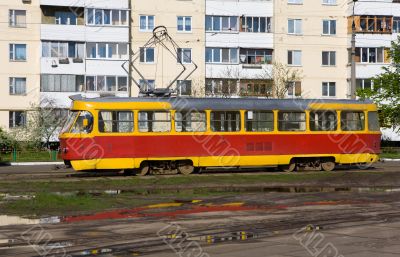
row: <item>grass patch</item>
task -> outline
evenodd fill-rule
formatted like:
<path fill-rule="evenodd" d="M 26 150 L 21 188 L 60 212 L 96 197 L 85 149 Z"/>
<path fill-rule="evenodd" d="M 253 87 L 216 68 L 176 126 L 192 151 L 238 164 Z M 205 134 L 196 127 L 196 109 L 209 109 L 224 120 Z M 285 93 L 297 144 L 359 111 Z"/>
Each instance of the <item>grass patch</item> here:
<path fill-rule="evenodd" d="M 384 158 L 395 159 L 400 159 L 400 153 L 381 153 L 380 156 L 380 158 Z"/>
<path fill-rule="evenodd" d="M 16 162 L 44 162 L 57 161 L 61 161 L 63 160 L 59 159 L 57 154 L 53 152 L 45 151 L 18 151 L 16 157 Z M 5 153 L 0 153 L 0 162 L 5 163 L 9 162 L 13 162 L 13 154 L 12 152 L 9 152 Z"/>
<path fill-rule="evenodd" d="M 245 175 L 241 174 L 233 174 L 218 176 L 205 174 L 198 176 L 181 176 L 173 177 L 157 176 L 141 178 L 142 177 L 128 177 L 120 179 L 114 179 L 104 178 L 76 181 L 20 181 L 0 182 L 0 192 L 61 192 L 76 191 L 99 190 L 135 190 L 140 194 L 150 188 L 155 189 L 166 187 L 174 189 L 178 187 L 193 188 L 206 187 L 225 187 L 234 185 L 238 186 L 242 185 L 263 184 L 271 184 L 273 183 L 284 184 L 319 181 L 325 181 L 342 175 L 335 173 L 301 173 L 279 174 L 262 174 L 258 175 L 252 174 Z"/>

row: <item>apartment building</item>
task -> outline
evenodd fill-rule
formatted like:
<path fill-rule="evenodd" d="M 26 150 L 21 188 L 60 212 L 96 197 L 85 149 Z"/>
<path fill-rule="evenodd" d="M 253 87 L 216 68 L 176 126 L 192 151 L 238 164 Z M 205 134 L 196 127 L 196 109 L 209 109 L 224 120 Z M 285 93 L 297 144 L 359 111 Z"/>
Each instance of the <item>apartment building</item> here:
<path fill-rule="evenodd" d="M 197 96 L 203 94 L 205 69 L 204 59 L 205 37 L 204 29 L 205 9 L 205 4 L 203 0 L 148 0 L 144 1 L 132 1 L 132 10 L 131 14 L 132 24 L 132 51 L 135 56 L 132 61 L 134 66 L 139 72 L 132 72 L 132 96 L 138 96 L 140 91 L 150 91 L 156 88 L 165 88 L 169 86 L 173 90 L 179 95 L 186 95 Z M 144 47 L 146 43 L 153 37 L 153 29 L 161 25 L 165 27 L 168 33 L 177 44 L 178 59 L 176 57 L 172 42 L 167 40 L 163 42 L 169 49 L 164 48 L 161 44 L 152 44 Z M 181 60 L 186 69 L 174 84 L 174 80 L 183 69 L 178 60 L 179 58 Z M 193 70 L 195 70 L 188 79 L 184 80 Z"/>
<path fill-rule="evenodd" d="M 319 98 L 348 98 L 350 91 L 350 85 L 347 80 L 349 71 L 348 60 L 349 35 L 347 33 L 347 22 L 345 18 L 347 11 L 347 2 L 335 0 L 322 0 L 318 1 L 296 0 L 286 0 L 284 1 L 276 1 L 274 8 L 274 57 L 275 61 L 286 64 L 293 69 L 301 71 L 301 80 L 296 83 L 293 83 L 292 87 L 288 92 L 288 97 Z"/>
<path fill-rule="evenodd" d="M 371 78 L 383 72 L 383 67 L 387 67 L 391 61 L 388 54 L 392 41 L 396 41 L 400 31 L 400 2 L 393 0 L 376 0 L 374 1 L 360 0 L 354 3 L 353 2 L 348 5 L 348 34 L 352 34 L 352 24 L 354 19 L 356 38 L 356 85 L 357 89 L 367 89 L 373 87 Z M 400 140 L 400 136 L 389 129 L 383 129 L 385 137 L 394 140 Z M 353 14 L 353 4 L 354 6 L 354 17 Z"/>
<path fill-rule="evenodd" d="M 205 92 L 207 96 L 242 96 L 263 97 L 272 96 L 272 62 L 274 50 L 273 47 L 273 0 L 206 0 L 206 16 L 205 20 L 206 40 L 205 58 L 206 66 L 206 79 Z"/>
<path fill-rule="evenodd" d="M 70 104 L 69 95 L 80 94 L 88 97 L 105 96 L 111 95 L 116 96 L 129 96 L 129 71 L 122 66 L 129 61 L 129 21 L 130 13 L 128 0 L 68 0 L 64 1 L 50 0 L 40 0 L 41 22 L 40 29 L 41 51 L 40 65 L 41 79 L 40 88 L 41 100 L 46 102 L 50 101 L 55 102 L 58 108 L 68 108 Z"/>
<path fill-rule="evenodd" d="M 33 105 L 37 104 L 40 91 L 40 57 L 38 49 L 40 48 L 40 15 L 39 0 L 9 0 L 0 2 L 0 65 L 1 69 L 0 74 L 0 111 L 0 127 L 7 129 L 25 125 L 26 123 L 27 111 Z"/>

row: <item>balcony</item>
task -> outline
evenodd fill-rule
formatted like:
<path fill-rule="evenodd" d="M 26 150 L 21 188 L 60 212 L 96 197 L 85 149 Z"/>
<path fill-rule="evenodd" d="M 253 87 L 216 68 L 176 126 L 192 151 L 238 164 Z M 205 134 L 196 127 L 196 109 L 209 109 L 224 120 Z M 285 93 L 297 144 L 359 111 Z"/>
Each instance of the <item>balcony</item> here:
<path fill-rule="evenodd" d="M 356 33 L 360 33 L 381 34 L 390 34 L 392 33 L 393 25 L 393 17 L 391 16 L 384 16 L 364 15 L 362 16 L 356 16 L 354 17 L 355 29 Z M 353 17 L 349 17 L 348 20 L 348 32 L 352 34 L 352 29 Z"/>

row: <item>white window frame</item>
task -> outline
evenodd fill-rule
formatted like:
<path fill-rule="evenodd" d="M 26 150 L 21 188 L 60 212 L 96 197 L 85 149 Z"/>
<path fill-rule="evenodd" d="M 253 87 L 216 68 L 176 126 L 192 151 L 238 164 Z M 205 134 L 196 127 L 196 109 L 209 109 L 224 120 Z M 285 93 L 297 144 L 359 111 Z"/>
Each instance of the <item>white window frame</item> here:
<path fill-rule="evenodd" d="M 207 20 L 207 16 L 210 18 L 211 24 L 211 28 L 209 31 L 206 27 L 206 32 L 212 33 L 213 32 L 233 33 L 238 33 L 240 29 L 239 26 L 239 17 L 235 16 L 223 16 L 211 15 L 207 15 L 206 17 Z M 229 30 L 224 30 L 222 26 L 222 21 L 224 17 L 227 17 L 229 20 Z M 213 29 L 214 19 L 219 19 L 220 28 L 217 30 Z M 232 30 L 232 25 L 231 23 L 233 17 L 236 21 L 236 25 Z"/>
<path fill-rule="evenodd" d="M 86 76 L 85 77 L 85 81 L 84 83 L 85 91 L 90 92 L 127 92 L 128 90 L 129 85 L 128 84 L 128 79 L 126 76 L 110 75 L 88 75 Z M 115 91 L 108 91 L 107 89 L 108 87 L 107 82 L 107 78 L 110 77 L 114 77 L 115 79 Z M 119 91 L 119 78 L 120 78 L 122 77 L 126 78 L 127 86 L 126 84 L 127 89 L 124 91 Z M 87 77 L 94 77 L 94 91 L 90 90 L 87 90 Z M 97 82 L 98 77 L 103 77 L 104 81 L 104 90 L 99 91 L 97 87 L 98 81 Z"/>
<path fill-rule="evenodd" d="M 336 51 L 322 51 L 322 66 L 327 67 L 331 67 L 336 66 L 336 61 L 337 63 L 336 56 Z M 328 64 L 324 64 L 323 61 L 324 57 L 323 59 L 324 53 L 326 54 L 327 52 L 328 56 Z M 334 56 L 334 62 L 332 65 L 332 53 Z"/>
<path fill-rule="evenodd" d="M 146 15 L 142 14 L 144 15 L 139 15 L 139 31 L 144 32 L 150 32 L 156 27 L 155 23 L 156 25 L 155 15 Z M 146 17 L 146 28 L 141 28 L 141 19 L 142 17 Z M 153 17 L 153 26 L 155 27 L 151 28 L 149 26 L 149 17 Z"/>
<path fill-rule="evenodd" d="M 229 48 L 211 47 L 206 47 L 206 52 L 207 50 L 207 49 L 211 49 L 211 62 L 207 62 L 207 60 L 206 59 L 206 63 L 215 64 L 239 64 L 240 60 L 240 56 L 239 49 L 237 48 Z M 229 62 L 223 62 L 223 58 L 222 53 L 223 49 L 228 49 L 229 51 Z M 220 60 L 219 62 L 214 62 L 214 58 L 215 50 L 218 50 L 219 54 Z M 237 58 L 236 62 L 232 62 L 232 58 L 231 55 L 232 51 L 236 51 L 236 58 Z"/>
<path fill-rule="evenodd" d="M 27 81 L 26 77 L 9 77 L 9 94 L 12 95 L 26 95 L 26 83 Z M 22 93 L 17 93 L 16 90 L 16 81 L 19 80 L 23 80 L 25 82 L 24 87 L 24 89 Z"/>
<path fill-rule="evenodd" d="M 322 5 L 337 5 L 337 0 L 322 0 Z"/>
<path fill-rule="evenodd" d="M 360 62 L 358 63 L 371 64 L 385 64 L 385 47 L 359 47 L 360 55 Z M 370 49 L 375 49 L 375 62 L 370 62 Z M 362 55 L 363 49 L 367 49 L 367 62 L 363 62 L 363 60 Z M 382 62 L 378 62 L 378 49 L 382 49 Z"/>
<path fill-rule="evenodd" d="M 330 97 L 328 98 L 336 97 L 337 88 L 336 87 L 337 83 L 335 82 L 322 82 L 321 93 L 322 97 Z M 331 84 L 335 85 L 334 86 L 334 95 L 331 95 L 332 91 L 331 93 L 330 87 L 331 89 Z M 327 95 L 324 95 L 324 86 L 328 87 L 327 88 Z"/>
<path fill-rule="evenodd" d="M 185 33 L 184 32 L 188 33 L 192 32 L 192 17 L 190 16 L 177 16 L 177 31 L 181 33 Z M 182 18 L 182 23 L 183 21 L 182 27 L 183 25 L 182 30 L 179 30 L 178 23 L 180 18 Z M 186 30 L 186 26 L 188 21 L 189 21 L 190 29 L 191 30 Z"/>
<path fill-rule="evenodd" d="M 155 64 L 156 56 L 155 48 L 149 47 L 148 48 L 140 47 L 139 51 L 142 51 L 143 48 L 144 54 L 143 53 L 144 58 L 144 62 L 140 61 L 140 55 L 139 58 L 140 63 L 145 64 Z M 147 49 L 151 49 L 153 50 L 153 54 L 154 60 L 152 61 L 147 61 Z M 141 55 L 141 53 L 138 54 Z"/>
<path fill-rule="evenodd" d="M 302 66 L 302 51 L 300 50 L 288 50 L 288 59 L 287 57 L 288 62 L 288 66 Z M 300 63 L 294 63 L 294 60 L 297 58 L 294 58 L 295 54 L 300 54 Z M 291 63 L 289 63 L 289 52 L 292 52 L 292 58 Z"/>
<path fill-rule="evenodd" d="M 19 28 L 23 28 L 27 27 L 27 23 L 26 21 L 27 15 L 27 11 L 25 10 L 9 9 L 9 27 Z M 16 21 L 16 16 L 15 14 L 17 11 L 22 12 L 24 12 L 25 19 L 25 23 L 21 24 L 17 24 Z"/>
<path fill-rule="evenodd" d="M 86 25 L 93 26 L 114 26 L 114 27 L 118 26 L 127 27 L 129 24 L 129 12 L 128 10 L 118 9 L 109 9 L 91 8 L 87 8 L 85 12 L 86 15 L 85 20 Z M 98 10 L 102 11 L 102 19 L 101 24 L 96 24 L 96 16 L 95 18 L 96 11 L 100 11 Z M 105 10 L 110 12 L 110 22 L 109 24 L 105 24 L 105 17 L 104 13 Z M 113 25 L 113 15 L 114 11 L 118 13 L 119 20 L 118 24 Z M 122 13 L 125 12 L 126 14 L 126 24 L 122 24 Z M 89 23 L 89 18 L 92 17 L 92 21 L 93 22 Z"/>
<path fill-rule="evenodd" d="M 13 122 L 12 126 L 9 126 L 9 128 L 13 128 L 24 127 L 27 125 L 27 120 L 26 113 L 27 115 L 26 111 L 20 110 L 12 110 L 14 111 L 9 111 L 9 117 L 11 113 L 12 115 L 12 124 Z M 16 113 L 19 112 L 20 112 L 24 114 L 22 125 L 17 125 L 16 122 Z M 10 119 L 9 120 L 10 122 Z"/>
<path fill-rule="evenodd" d="M 361 81 L 361 89 L 363 89 L 364 91 L 365 87 L 365 83 L 366 81 L 370 81 L 371 87 L 371 91 L 374 87 L 374 83 L 373 79 L 369 78 L 370 79 L 366 78 L 357 78 L 356 80 L 356 84 L 357 86 L 357 81 Z"/>
<path fill-rule="evenodd" d="M 179 53 L 178 57 L 182 62 L 182 64 L 191 64 L 192 62 L 192 49 L 190 48 L 178 48 L 178 55 Z M 190 62 L 186 62 L 184 61 L 186 56 L 185 51 L 190 51 Z M 179 61 L 178 62 L 179 64 Z"/>
<path fill-rule="evenodd" d="M 302 25 L 302 19 L 295 19 L 290 18 L 289 20 L 288 18 L 288 30 L 287 30 L 289 35 L 301 35 L 303 34 Z M 293 22 L 293 32 L 290 32 L 290 23 Z"/>
<path fill-rule="evenodd" d="M 287 4 L 288 3 L 289 4 L 298 5 L 302 5 L 303 4 L 303 0 L 288 0 Z"/>
<path fill-rule="evenodd" d="M 192 91 L 192 80 L 177 80 L 176 84 L 177 88 L 177 92 L 179 96 L 190 96 Z M 182 88 L 183 84 L 185 84 L 188 83 L 188 85 L 190 88 L 190 93 L 188 94 L 182 94 Z"/>
<path fill-rule="evenodd" d="M 26 62 L 27 60 L 27 44 L 20 44 L 13 43 L 9 44 L 9 61 L 16 62 Z M 25 59 L 16 60 L 16 45 L 24 45 L 25 47 Z M 11 48 L 12 46 L 12 50 Z"/>
<path fill-rule="evenodd" d="M 332 36 L 336 35 L 337 31 L 337 21 L 332 19 L 324 19 L 322 22 L 322 35 L 327 36 Z M 328 33 L 324 33 L 324 23 L 327 22 L 328 22 Z M 334 23 L 335 25 L 335 33 L 332 33 L 331 28 L 331 24 Z"/>
<path fill-rule="evenodd" d="M 88 42 L 89 44 L 86 44 L 86 58 L 89 59 L 99 59 L 118 60 L 125 60 L 129 59 L 129 44 L 124 42 Z M 120 51 L 120 45 L 126 44 L 126 49 L 127 57 L 125 58 L 117 58 L 109 57 L 110 53 L 109 52 L 109 45 L 111 44 L 115 44 L 116 46 L 116 48 L 117 56 L 121 56 Z M 106 57 L 100 57 L 99 54 L 99 44 L 105 44 L 106 46 Z M 93 57 L 90 56 L 91 52 L 87 50 L 88 45 L 91 44 L 95 44 L 96 51 L 96 55 L 97 56 Z"/>

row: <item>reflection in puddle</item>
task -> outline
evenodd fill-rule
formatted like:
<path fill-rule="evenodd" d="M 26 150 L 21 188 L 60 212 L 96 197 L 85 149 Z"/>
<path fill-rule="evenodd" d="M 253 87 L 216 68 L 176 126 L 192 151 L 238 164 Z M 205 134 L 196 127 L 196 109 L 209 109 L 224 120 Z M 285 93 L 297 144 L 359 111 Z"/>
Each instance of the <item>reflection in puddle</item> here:
<path fill-rule="evenodd" d="M 254 193 L 258 192 L 271 193 L 318 193 L 341 192 L 351 192 L 366 193 L 370 192 L 385 193 L 391 193 L 400 192 L 400 188 L 384 187 L 266 187 L 249 186 L 245 187 L 224 187 L 201 189 L 147 189 L 143 191 L 131 190 L 84 191 L 62 192 L 56 192 L 53 194 L 64 196 L 79 196 L 90 195 L 94 196 L 109 195 L 136 194 L 159 194 L 160 192 L 177 193 L 202 193 L 205 189 L 208 193 L 213 192 L 245 192 Z M 144 210 L 173 207 L 179 207 L 186 204 L 196 204 L 202 202 L 201 200 L 175 200 L 174 202 L 151 205 L 141 207 L 127 210 L 120 210 L 100 213 L 92 215 L 74 216 L 58 216 L 39 218 L 27 218 L 16 216 L 0 215 L 0 226 L 21 225 L 48 224 L 53 224 L 65 222 L 114 218 L 129 218 L 149 216 L 157 217 L 160 214 L 146 214 L 140 213 Z M 1 194 L 0 202 L 4 201 L 29 200 L 35 197 L 35 195 L 19 195 Z M 207 208 L 211 206 L 217 209 L 221 207 L 224 208 L 233 207 L 245 210 L 249 206 L 226 206 L 222 205 L 214 207 L 211 203 Z M 200 210 L 203 211 L 213 211 L 210 209 Z M 184 215 L 186 210 L 180 210 Z M 163 214 L 168 216 L 168 213 Z M 208 205 L 203 205 L 203 207 Z"/>

